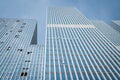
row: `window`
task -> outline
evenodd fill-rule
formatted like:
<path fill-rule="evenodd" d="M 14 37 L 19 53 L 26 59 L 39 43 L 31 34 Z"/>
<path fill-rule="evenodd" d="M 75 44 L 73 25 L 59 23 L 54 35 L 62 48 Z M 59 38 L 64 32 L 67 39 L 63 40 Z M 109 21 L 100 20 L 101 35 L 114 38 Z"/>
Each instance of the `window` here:
<path fill-rule="evenodd" d="M 23 73 L 22 71 L 21 76 L 24 76 L 24 72 Z"/>
<path fill-rule="evenodd" d="M 26 25 L 26 23 L 22 23 L 22 25 Z"/>
<path fill-rule="evenodd" d="M 23 70 L 28 70 L 30 68 L 23 68 Z"/>
<path fill-rule="evenodd" d="M 7 51 L 10 50 L 11 47 L 9 46 L 7 49 Z"/>
<path fill-rule="evenodd" d="M 22 72 L 21 75 L 21 77 L 26 77 L 27 76 L 27 72 Z"/>
<path fill-rule="evenodd" d="M 16 22 L 20 22 L 20 20 L 16 20 Z"/>
<path fill-rule="evenodd" d="M 4 34 L 7 35 L 8 35 L 8 33 Z"/>
<path fill-rule="evenodd" d="M 20 35 L 15 35 L 15 38 L 19 38 Z"/>
<path fill-rule="evenodd" d="M 4 26 L 7 27 L 7 25 Z"/>
<path fill-rule="evenodd" d="M 27 52 L 27 54 L 33 53 L 31 52 Z"/>
<path fill-rule="evenodd" d="M 27 72 L 25 72 L 24 76 L 27 76 Z"/>
<path fill-rule="evenodd" d="M 22 29 L 19 29 L 18 32 L 22 32 Z"/>
<path fill-rule="evenodd" d="M 2 41 L 0 43 L 1 44 L 4 42 Z"/>
<path fill-rule="evenodd" d="M 18 51 L 22 52 L 24 50 L 22 49 L 18 49 Z"/>
<path fill-rule="evenodd" d="M 20 20 L 16 20 L 16 22 L 20 22 Z"/>
<path fill-rule="evenodd" d="M 25 62 L 30 62 L 30 60 L 25 60 Z"/>
<path fill-rule="evenodd" d="M 12 32 L 12 30 L 9 31 Z"/>
<path fill-rule="evenodd" d="M 19 27 L 22 28 L 24 28 L 24 26 Z"/>

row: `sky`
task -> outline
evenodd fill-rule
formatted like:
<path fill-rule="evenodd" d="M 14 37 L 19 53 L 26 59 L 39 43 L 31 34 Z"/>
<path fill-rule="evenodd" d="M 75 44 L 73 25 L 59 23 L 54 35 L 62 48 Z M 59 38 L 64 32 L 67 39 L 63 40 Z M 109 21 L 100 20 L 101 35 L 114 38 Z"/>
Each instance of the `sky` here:
<path fill-rule="evenodd" d="M 80 11 L 90 20 L 102 20 L 106 22 L 107 23 L 108 23 L 112 20 L 120 20 L 120 4 L 119 6 L 120 0 L 0 0 L 0 18 L 16 18 L 29 19 L 33 19 L 37 20 L 38 24 L 38 44 L 44 44 L 45 40 L 46 23 L 46 11 L 47 7 L 52 6 L 72 7 L 72 6 L 77 8 Z"/>

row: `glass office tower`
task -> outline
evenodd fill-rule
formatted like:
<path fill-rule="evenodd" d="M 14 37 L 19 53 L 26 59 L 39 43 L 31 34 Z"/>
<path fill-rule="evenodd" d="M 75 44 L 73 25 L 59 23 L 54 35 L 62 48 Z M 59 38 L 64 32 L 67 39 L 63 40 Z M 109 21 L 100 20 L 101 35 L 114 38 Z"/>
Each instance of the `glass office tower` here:
<path fill-rule="evenodd" d="M 120 42 L 118 38 L 120 37 L 118 31 L 114 30 L 107 25 L 102 22 L 98 21 L 94 22 L 89 21 L 86 17 L 75 8 L 73 7 L 49 7 L 47 11 L 47 22 L 46 27 L 47 25 L 46 33 L 45 46 L 43 45 L 38 45 L 37 42 L 37 23 L 35 20 L 19 19 L 10 19 L 0 18 L 0 80 L 87 80 L 91 79 L 100 80 L 119 80 L 120 78 L 120 51 L 115 46 L 119 46 Z"/>
<path fill-rule="evenodd" d="M 92 22 L 95 26 L 97 28 L 108 38 L 112 43 L 113 41 L 113 43 L 118 50 L 120 50 L 120 32 L 116 30 L 112 27 L 108 25 L 102 21 L 92 21 Z"/>
<path fill-rule="evenodd" d="M 36 45 L 32 45 L 37 43 L 37 39 L 36 29 L 37 31 L 36 21 L 34 20 L 16 19 L 0 19 L 0 80 L 23 80 L 27 79 L 30 80 L 34 80 L 38 79 L 38 80 L 42 78 L 42 69 L 43 59 L 40 57 L 45 57 L 41 55 L 44 53 L 44 46 Z"/>
<path fill-rule="evenodd" d="M 112 28 L 116 29 L 115 30 L 120 32 L 120 20 L 113 20 L 110 24 Z"/>
<path fill-rule="evenodd" d="M 100 32 L 98 28 L 97 28 L 84 16 L 75 8 L 71 7 L 49 7 L 47 11 L 47 29 L 46 34 L 45 53 L 44 72 L 43 76 L 43 80 L 84 80 L 88 79 L 104 80 L 108 80 L 110 79 L 115 80 L 119 80 L 120 78 L 120 53 L 119 51 L 109 39 L 105 37 L 105 35 Z"/>

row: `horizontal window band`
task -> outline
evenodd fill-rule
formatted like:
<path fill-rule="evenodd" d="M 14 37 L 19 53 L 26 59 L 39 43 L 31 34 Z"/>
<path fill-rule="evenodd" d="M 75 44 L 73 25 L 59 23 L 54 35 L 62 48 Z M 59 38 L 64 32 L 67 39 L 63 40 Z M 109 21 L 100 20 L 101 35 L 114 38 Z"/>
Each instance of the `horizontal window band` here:
<path fill-rule="evenodd" d="M 95 26 L 93 25 L 86 25 L 74 24 L 47 24 L 47 27 L 66 27 L 70 28 L 68 27 L 73 28 L 95 28 Z"/>

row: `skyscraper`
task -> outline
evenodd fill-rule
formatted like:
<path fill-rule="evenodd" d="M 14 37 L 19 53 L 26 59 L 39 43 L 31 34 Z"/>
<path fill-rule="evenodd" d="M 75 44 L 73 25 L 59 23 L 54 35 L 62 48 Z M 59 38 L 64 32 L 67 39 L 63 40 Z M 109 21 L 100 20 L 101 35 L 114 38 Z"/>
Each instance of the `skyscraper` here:
<path fill-rule="evenodd" d="M 36 20 L 18 19 L 10 19 L 0 18 L 0 80 L 85 80 L 89 79 L 102 80 L 110 80 L 108 79 L 115 80 L 119 80 L 120 78 L 120 52 L 117 46 L 119 46 L 120 41 L 119 40 L 119 32 L 110 27 L 103 22 L 101 21 L 91 21 L 87 19 L 84 15 L 75 8 L 73 7 L 49 7 L 47 11 L 47 18 L 46 27 L 47 25 L 46 34 L 45 45 L 41 45 L 37 44 L 37 24 Z"/>
<path fill-rule="evenodd" d="M 111 27 L 120 32 L 120 20 L 113 20 L 110 25 L 111 25 Z"/>
<path fill-rule="evenodd" d="M 120 57 L 120 53 L 116 48 L 113 43 L 100 32 L 98 28 L 97 28 L 84 16 L 75 8 L 71 7 L 49 7 L 47 13 L 47 31 L 46 35 L 45 54 L 44 73 L 43 80 L 67 80 L 90 79 L 94 79 L 98 80 L 105 79 L 111 79 L 115 80 L 120 79 L 120 63 L 119 65 Z"/>
<path fill-rule="evenodd" d="M 115 46 L 119 51 L 120 49 L 120 32 L 116 30 L 112 27 L 115 27 L 112 25 L 110 26 L 108 25 L 102 21 L 92 21 L 92 22 L 95 26 L 97 28 L 103 33 L 103 36 L 104 34 L 106 38 L 107 37 Z"/>

